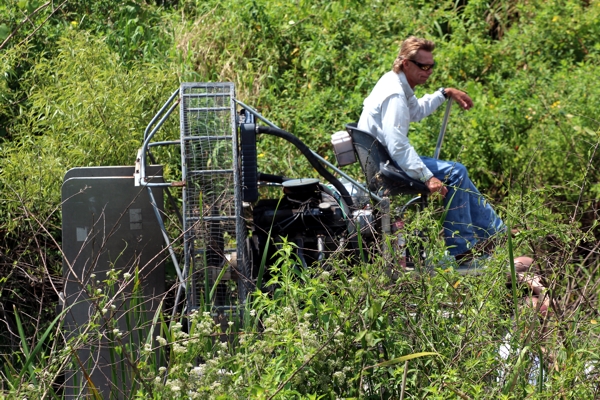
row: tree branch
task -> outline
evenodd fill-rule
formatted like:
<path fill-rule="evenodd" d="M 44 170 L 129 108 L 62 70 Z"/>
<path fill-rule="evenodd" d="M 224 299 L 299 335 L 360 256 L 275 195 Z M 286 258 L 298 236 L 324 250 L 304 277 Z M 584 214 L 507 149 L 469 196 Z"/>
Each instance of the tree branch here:
<path fill-rule="evenodd" d="M 18 44 L 20 45 L 24 43 L 30 39 L 49 19 L 69 0 L 64 0 L 60 5 L 56 7 L 40 25 L 30 34 L 23 40 Z"/>
<path fill-rule="evenodd" d="M 30 14 L 26 16 L 23 20 L 9 35 L 0 45 L 0 50 L 2 50 L 21 28 L 24 24 L 31 20 L 31 18 L 44 9 L 51 5 L 54 1 L 50 0 L 37 8 Z M 59 6 L 55 8 L 45 20 L 31 33 L 23 40 L 18 44 L 20 45 L 27 41 L 59 10 L 68 0 L 64 0 Z"/>
<path fill-rule="evenodd" d="M 18 31 L 27 21 L 30 21 L 33 16 L 43 9 L 47 7 L 51 4 L 51 1 L 48 1 L 48 2 L 40 6 L 36 9 L 29 15 L 24 18 L 23 20 L 10 34 L 0 45 L 0 51 L 8 42 Z"/>

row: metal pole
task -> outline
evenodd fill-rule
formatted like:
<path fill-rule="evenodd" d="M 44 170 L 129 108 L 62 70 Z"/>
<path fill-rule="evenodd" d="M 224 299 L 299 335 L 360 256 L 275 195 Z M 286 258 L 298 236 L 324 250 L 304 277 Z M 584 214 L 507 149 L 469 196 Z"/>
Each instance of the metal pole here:
<path fill-rule="evenodd" d="M 450 112 L 453 99 L 451 98 L 450 98 L 447 103 L 447 104 L 442 124 L 438 138 L 436 147 L 433 158 L 438 159 L 440 154 L 442 145 L 446 130 Z"/>

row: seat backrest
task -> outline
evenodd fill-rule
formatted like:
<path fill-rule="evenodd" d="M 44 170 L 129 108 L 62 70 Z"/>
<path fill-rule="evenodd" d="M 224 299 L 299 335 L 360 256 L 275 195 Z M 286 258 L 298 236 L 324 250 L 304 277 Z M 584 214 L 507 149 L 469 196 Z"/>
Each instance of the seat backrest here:
<path fill-rule="evenodd" d="M 368 132 L 357 129 L 357 123 L 346 124 L 346 128 L 353 141 L 354 148 L 368 183 L 369 190 L 387 195 L 404 194 L 421 194 L 425 196 L 428 192 L 427 188 L 422 182 L 412 179 L 403 171 L 393 161 L 386 148 L 375 136 Z"/>
<path fill-rule="evenodd" d="M 380 169 L 380 163 L 383 162 L 384 164 L 391 159 L 387 150 L 379 140 L 370 133 L 357 129 L 356 123 L 351 123 L 346 125 L 346 128 L 353 141 L 353 145 L 358 158 L 366 178 L 369 183 L 373 182 L 374 183 L 376 176 Z M 372 187 L 369 185 L 371 190 L 376 190 L 377 188 Z"/>

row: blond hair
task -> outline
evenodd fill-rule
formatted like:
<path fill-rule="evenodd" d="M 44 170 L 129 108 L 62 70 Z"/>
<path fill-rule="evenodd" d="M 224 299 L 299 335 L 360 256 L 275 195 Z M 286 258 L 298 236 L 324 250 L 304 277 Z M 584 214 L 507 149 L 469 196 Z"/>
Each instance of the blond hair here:
<path fill-rule="evenodd" d="M 411 36 L 402 42 L 399 54 L 398 55 L 393 64 L 393 72 L 399 73 L 402 69 L 402 62 L 404 59 L 411 60 L 415 57 L 418 51 L 421 50 L 428 52 L 433 52 L 435 45 L 432 41 L 421 38 L 418 38 L 414 36 Z"/>

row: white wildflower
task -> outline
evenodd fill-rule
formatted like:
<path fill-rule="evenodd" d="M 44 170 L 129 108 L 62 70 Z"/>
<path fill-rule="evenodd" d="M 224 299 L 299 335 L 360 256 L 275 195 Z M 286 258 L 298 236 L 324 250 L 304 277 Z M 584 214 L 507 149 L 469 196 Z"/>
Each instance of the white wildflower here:
<path fill-rule="evenodd" d="M 185 353 L 186 352 L 186 348 L 185 346 L 178 343 L 173 343 L 173 344 L 172 348 L 174 353 L 179 354 Z"/>
<path fill-rule="evenodd" d="M 345 382 L 346 378 L 345 373 L 341 371 L 337 371 L 333 374 L 333 378 L 335 382 L 341 385 Z"/>
<path fill-rule="evenodd" d="M 163 346 L 167 345 L 167 343 L 166 339 L 160 336 L 156 336 L 156 340 L 159 344 L 159 345 Z"/>

